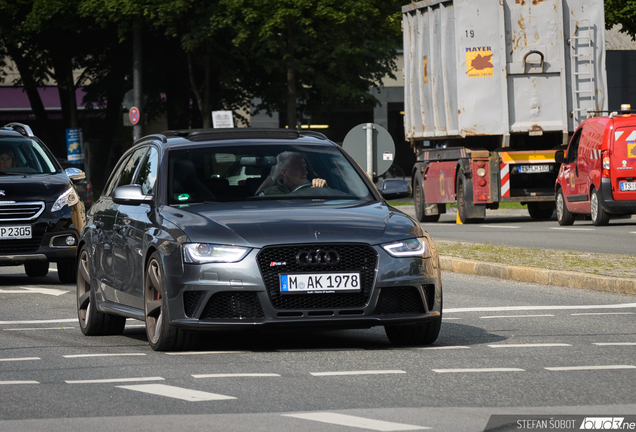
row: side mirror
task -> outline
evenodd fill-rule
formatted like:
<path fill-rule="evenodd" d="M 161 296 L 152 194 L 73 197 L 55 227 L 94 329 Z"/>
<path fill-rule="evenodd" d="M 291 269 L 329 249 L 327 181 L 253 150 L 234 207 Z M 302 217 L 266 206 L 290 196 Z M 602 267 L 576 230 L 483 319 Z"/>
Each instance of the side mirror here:
<path fill-rule="evenodd" d="M 65 170 L 66 175 L 73 181 L 79 181 L 85 179 L 86 176 L 84 172 L 80 169 L 71 167 L 66 169 Z"/>
<path fill-rule="evenodd" d="M 117 204 L 130 205 L 151 204 L 153 201 L 153 195 L 144 195 L 141 185 L 125 185 L 119 187 L 114 190 L 113 195 L 113 201 Z"/>
<path fill-rule="evenodd" d="M 412 191 L 410 183 L 404 180 L 396 179 L 385 179 L 382 184 L 382 188 L 379 191 L 385 200 L 392 200 L 396 199 L 405 198 L 411 195 Z"/>
<path fill-rule="evenodd" d="M 555 152 L 555 162 L 560 164 L 564 163 L 565 159 L 564 156 L 564 152 L 563 150 L 559 150 Z"/>

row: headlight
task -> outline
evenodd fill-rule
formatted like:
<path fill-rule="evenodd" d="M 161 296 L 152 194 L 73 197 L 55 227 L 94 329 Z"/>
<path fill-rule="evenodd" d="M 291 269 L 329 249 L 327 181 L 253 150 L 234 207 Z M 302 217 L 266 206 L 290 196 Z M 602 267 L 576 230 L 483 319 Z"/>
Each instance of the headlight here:
<path fill-rule="evenodd" d="M 184 246 L 184 259 L 186 263 L 193 263 L 197 264 L 214 262 L 223 263 L 240 262 L 252 249 L 241 247 L 233 246 L 198 243 L 190 243 L 185 245 Z"/>
<path fill-rule="evenodd" d="M 426 237 L 420 237 L 382 245 L 382 246 L 392 257 L 412 257 L 431 258 L 431 250 Z"/>
<path fill-rule="evenodd" d="M 51 211 L 55 212 L 61 210 L 64 206 L 68 205 L 69 207 L 78 203 L 79 202 L 79 198 L 75 190 L 71 187 L 61 194 L 53 205 Z"/>

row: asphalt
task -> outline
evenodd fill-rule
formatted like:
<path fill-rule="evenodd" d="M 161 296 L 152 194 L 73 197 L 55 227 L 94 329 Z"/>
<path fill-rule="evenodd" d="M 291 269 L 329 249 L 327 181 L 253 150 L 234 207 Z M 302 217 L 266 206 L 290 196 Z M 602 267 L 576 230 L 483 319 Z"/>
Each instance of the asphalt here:
<path fill-rule="evenodd" d="M 446 256 L 440 256 L 440 266 L 443 271 L 449 271 L 466 274 L 493 277 L 515 281 L 575 288 L 580 288 L 598 291 L 636 295 L 636 278 L 619 278 L 607 276 L 602 276 L 577 272 L 552 270 L 529 267 L 516 266 L 457 258 Z M 522 215 L 527 215 L 527 210 L 502 209 L 493 211 L 489 210 L 487 214 L 503 213 L 517 216 Z M 415 217 L 414 207 L 410 204 L 396 207 L 411 216 Z"/>

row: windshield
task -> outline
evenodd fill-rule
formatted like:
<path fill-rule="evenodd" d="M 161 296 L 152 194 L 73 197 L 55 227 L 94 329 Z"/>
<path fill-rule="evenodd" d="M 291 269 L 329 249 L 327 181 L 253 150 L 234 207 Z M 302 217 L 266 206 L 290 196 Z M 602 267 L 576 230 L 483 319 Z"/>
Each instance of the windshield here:
<path fill-rule="evenodd" d="M 373 196 L 359 174 L 337 148 L 295 145 L 247 145 L 243 146 L 219 147 L 213 146 L 202 148 L 170 151 L 169 160 L 168 187 L 168 203 L 173 204 L 186 204 L 202 202 L 219 202 L 278 199 L 331 199 L 374 200 Z"/>
<path fill-rule="evenodd" d="M 24 138 L 0 138 L 0 175 L 27 174 L 50 174 L 59 172 L 56 164 L 46 149 L 42 144 L 35 140 Z"/>

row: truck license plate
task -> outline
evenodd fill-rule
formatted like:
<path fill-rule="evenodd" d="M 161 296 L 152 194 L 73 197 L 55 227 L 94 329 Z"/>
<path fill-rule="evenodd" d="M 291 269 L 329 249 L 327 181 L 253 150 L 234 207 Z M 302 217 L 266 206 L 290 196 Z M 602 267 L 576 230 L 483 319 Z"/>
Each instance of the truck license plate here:
<path fill-rule="evenodd" d="M 359 273 L 320 273 L 316 274 L 294 274 L 280 275 L 280 289 L 282 294 L 289 294 L 300 293 L 305 294 L 344 293 L 359 292 L 361 288 L 360 283 L 360 277 Z"/>
<path fill-rule="evenodd" d="M 542 164 L 539 164 L 535 165 L 519 165 L 518 167 L 519 173 L 546 173 L 550 171 L 550 165 Z"/>
<path fill-rule="evenodd" d="M 620 190 L 623 191 L 636 191 L 636 182 L 620 182 Z"/>
<path fill-rule="evenodd" d="M 32 239 L 32 226 L 2 226 L 0 229 L 0 240 L 15 239 Z"/>

